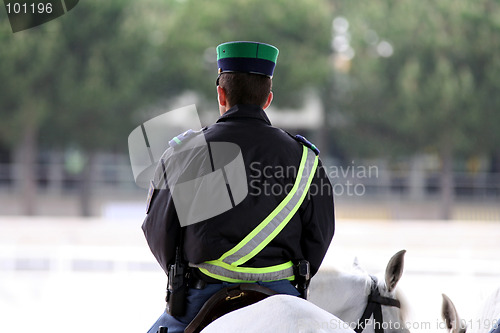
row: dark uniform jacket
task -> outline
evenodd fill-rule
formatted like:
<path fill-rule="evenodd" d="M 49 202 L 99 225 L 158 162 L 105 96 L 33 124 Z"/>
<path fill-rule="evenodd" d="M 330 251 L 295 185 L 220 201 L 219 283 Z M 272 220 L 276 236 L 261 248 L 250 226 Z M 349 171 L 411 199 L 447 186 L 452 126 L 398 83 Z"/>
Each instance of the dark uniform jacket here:
<path fill-rule="evenodd" d="M 236 245 L 246 236 L 277 207 L 292 187 L 300 164 L 303 148 L 302 144 L 284 131 L 272 126 L 264 111 L 259 106 L 247 105 L 236 105 L 230 109 L 213 125 L 205 129 L 203 133 L 207 142 L 229 142 L 240 146 L 245 167 L 248 185 L 248 195 L 235 207 L 209 219 L 186 226 L 184 238 L 184 259 L 195 264 L 216 259 Z M 308 193 L 298 211 L 291 219 L 286 226 L 262 251 L 242 266 L 251 267 L 265 267 L 302 259 L 310 261 L 312 275 L 316 273 L 326 253 L 334 233 L 334 213 L 333 188 L 320 161 Z M 142 227 L 149 246 L 165 273 L 174 260 L 176 243 L 180 233 L 180 225 L 170 190 L 166 188 L 157 191 L 150 202 L 147 216 Z"/>

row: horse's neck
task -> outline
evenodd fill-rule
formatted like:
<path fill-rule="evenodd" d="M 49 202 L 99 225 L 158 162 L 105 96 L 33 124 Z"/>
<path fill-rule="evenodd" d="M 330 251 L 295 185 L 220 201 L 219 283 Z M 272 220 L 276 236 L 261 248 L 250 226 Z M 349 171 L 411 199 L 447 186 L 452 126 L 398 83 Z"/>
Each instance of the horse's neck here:
<path fill-rule="evenodd" d="M 356 323 L 362 315 L 367 304 L 367 297 L 370 291 L 370 277 L 363 275 L 353 274 L 337 271 L 332 273 L 332 278 L 330 285 L 332 289 L 331 294 L 331 301 L 332 303 L 329 308 L 330 312 L 337 316 L 345 322 L 350 323 Z"/>
<path fill-rule="evenodd" d="M 332 306 L 329 307 L 329 311 L 351 326 L 349 327 L 354 327 L 362 316 L 367 305 L 368 297 L 371 291 L 371 285 L 372 281 L 369 275 L 363 274 L 355 274 L 335 271 L 332 275 L 332 280 L 331 284 L 332 288 Z M 383 319 L 385 323 L 400 323 L 392 328 L 388 326 L 385 332 L 405 332 L 401 321 L 400 310 L 392 307 L 384 306 L 382 308 Z M 374 329 L 372 325 L 368 325 L 363 333 L 373 333 Z M 382 296 L 395 297 L 387 293 L 382 292 Z"/>

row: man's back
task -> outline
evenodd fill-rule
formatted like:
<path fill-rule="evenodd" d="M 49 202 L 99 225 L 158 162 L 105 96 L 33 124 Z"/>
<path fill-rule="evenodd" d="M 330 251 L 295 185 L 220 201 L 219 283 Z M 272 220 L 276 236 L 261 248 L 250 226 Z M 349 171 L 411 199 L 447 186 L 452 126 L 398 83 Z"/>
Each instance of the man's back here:
<path fill-rule="evenodd" d="M 203 132 L 208 143 L 229 142 L 236 144 L 241 150 L 247 179 L 248 194 L 244 200 L 233 208 L 208 220 L 188 226 L 186 230 L 186 244 L 197 244 L 185 249 L 187 259 L 194 264 L 218 258 L 224 253 L 236 245 L 273 211 L 291 190 L 297 177 L 303 150 L 303 145 L 282 130 L 272 126 L 264 111 L 260 107 L 249 105 L 237 105 L 224 114 L 218 122 Z M 313 196 L 307 196 L 297 212 L 271 243 L 267 246 L 246 265 L 253 267 L 264 267 L 304 258 L 310 260 L 315 274 L 329 242 L 320 247 L 314 246 L 308 242 L 323 237 L 332 239 L 334 225 L 332 188 L 321 167 L 317 172 L 313 181 Z M 317 205 L 314 215 L 311 200 Z M 309 238 L 304 236 L 313 232 Z M 320 217 L 321 212 L 328 212 Z"/>

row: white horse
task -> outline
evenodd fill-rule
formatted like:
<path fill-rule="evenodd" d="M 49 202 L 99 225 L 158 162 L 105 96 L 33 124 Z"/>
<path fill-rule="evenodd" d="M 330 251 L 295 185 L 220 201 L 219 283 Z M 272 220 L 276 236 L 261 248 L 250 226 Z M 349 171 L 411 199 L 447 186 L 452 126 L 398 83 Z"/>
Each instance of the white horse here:
<path fill-rule="evenodd" d="M 469 321 L 471 327 L 467 328 L 466 323 L 462 320 L 461 320 L 453 303 L 447 296 L 443 294 L 442 312 L 442 316 L 450 333 L 463 333 L 467 332 L 476 333 L 489 333 L 493 328 L 500 327 L 500 288 L 498 288 L 490 294 L 479 311 L 477 319 Z"/>
<path fill-rule="evenodd" d="M 383 279 L 378 279 L 368 274 L 357 266 L 354 273 L 334 272 L 329 280 L 328 290 L 320 291 L 311 284 L 311 301 L 321 303 L 314 292 L 322 292 L 328 301 L 320 305 L 324 310 L 308 301 L 296 297 L 285 295 L 272 296 L 252 305 L 232 312 L 219 318 L 204 329 L 202 333 L 237 332 L 245 333 L 270 332 L 276 333 L 303 332 L 330 332 L 343 333 L 362 332 L 369 333 L 376 332 L 375 328 L 380 328 L 377 332 L 391 333 L 400 332 L 407 332 L 402 311 L 396 290 L 396 286 L 402 275 L 405 250 L 394 255 L 389 262 Z"/>

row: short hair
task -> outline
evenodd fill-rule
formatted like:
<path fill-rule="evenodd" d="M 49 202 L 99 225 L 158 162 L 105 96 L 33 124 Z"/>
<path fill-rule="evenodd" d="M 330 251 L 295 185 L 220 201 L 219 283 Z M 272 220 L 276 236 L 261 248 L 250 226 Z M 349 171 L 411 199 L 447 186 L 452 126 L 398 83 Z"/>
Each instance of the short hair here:
<path fill-rule="evenodd" d="M 219 86 L 225 90 L 227 102 L 231 106 L 238 104 L 251 104 L 263 107 L 265 104 L 272 87 L 272 79 L 264 75 L 245 73 L 230 72 L 228 73 L 222 73 L 219 78 Z"/>

